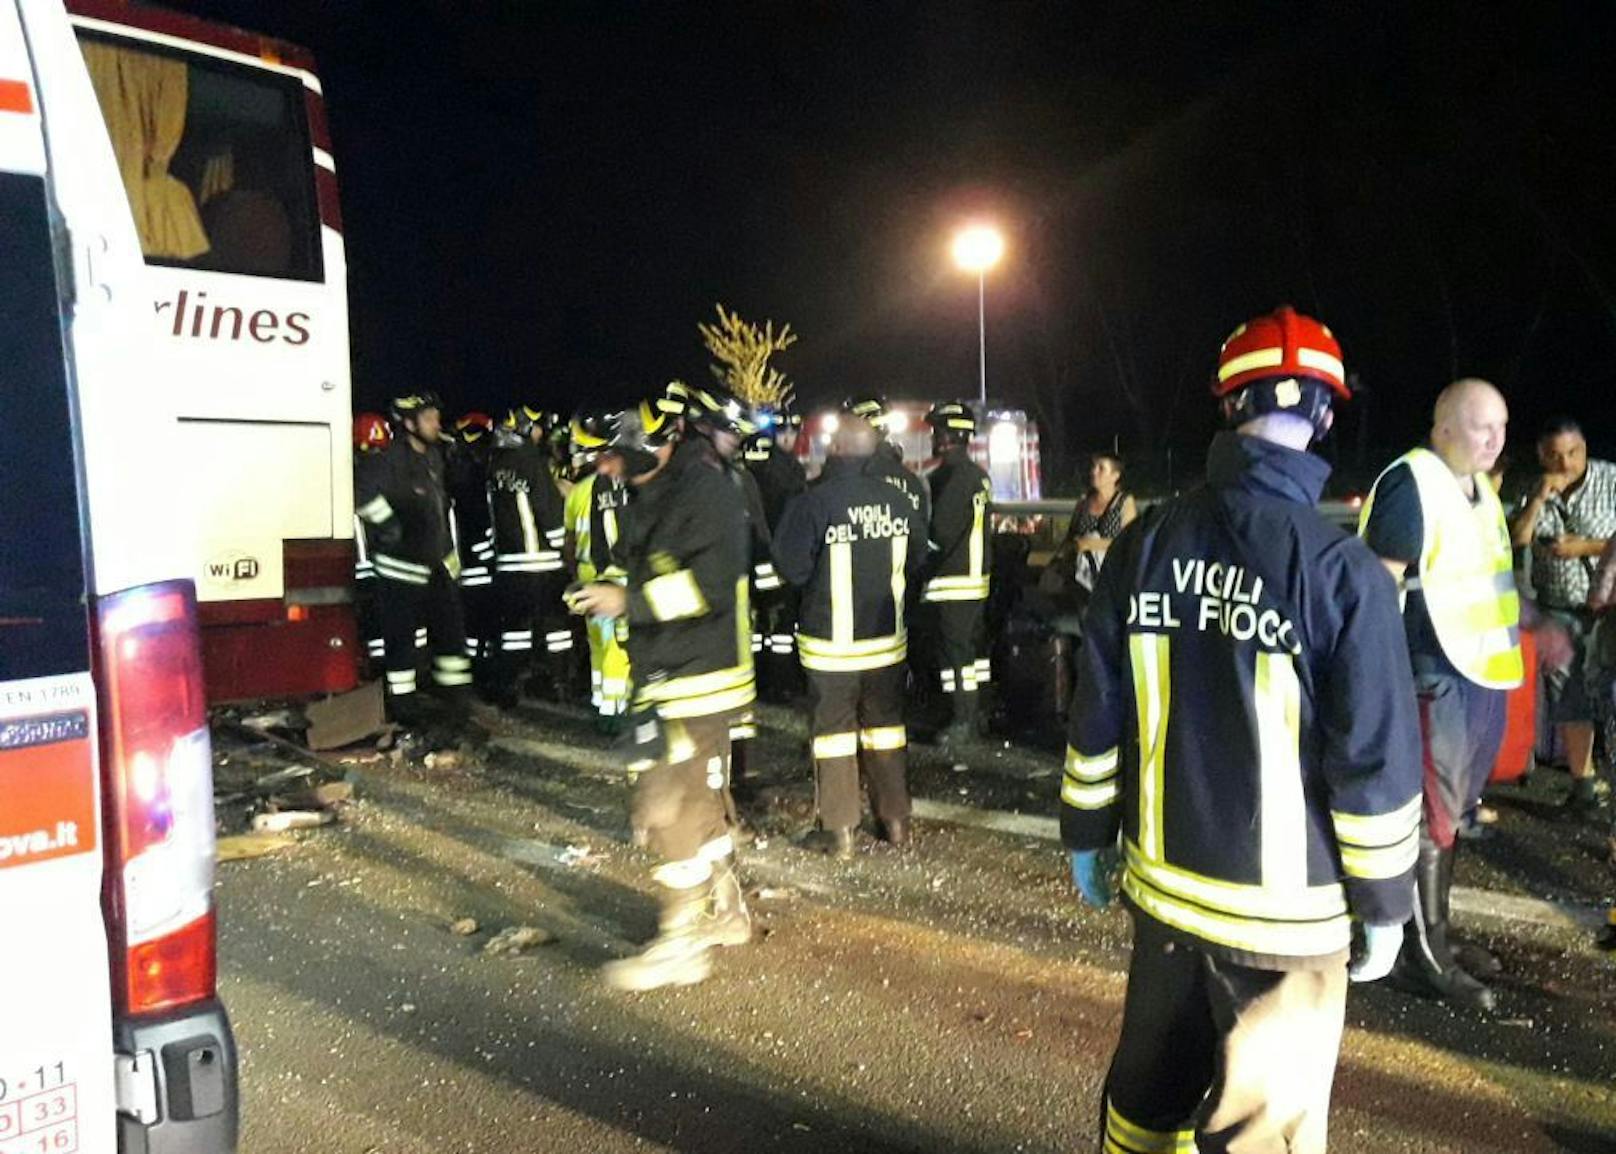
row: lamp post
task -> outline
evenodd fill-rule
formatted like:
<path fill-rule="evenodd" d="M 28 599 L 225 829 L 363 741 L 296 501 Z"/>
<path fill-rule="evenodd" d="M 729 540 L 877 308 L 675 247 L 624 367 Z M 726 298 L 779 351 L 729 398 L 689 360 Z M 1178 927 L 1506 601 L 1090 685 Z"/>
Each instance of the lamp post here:
<path fill-rule="evenodd" d="M 992 226 L 979 224 L 963 228 L 954 238 L 952 252 L 956 265 L 963 270 L 977 273 L 979 289 L 979 374 L 980 402 L 985 418 L 987 403 L 985 356 L 985 273 L 996 265 L 1003 255 L 1004 243 L 1002 235 Z"/>

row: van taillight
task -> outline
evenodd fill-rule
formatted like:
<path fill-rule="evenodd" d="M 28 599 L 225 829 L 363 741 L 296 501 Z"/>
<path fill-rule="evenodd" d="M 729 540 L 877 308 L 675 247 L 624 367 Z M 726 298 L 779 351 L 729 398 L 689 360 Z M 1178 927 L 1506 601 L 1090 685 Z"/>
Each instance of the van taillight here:
<path fill-rule="evenodd" d="M 210 743 L 206 718 L 200 646 L 194 590 L 187 581 L 131 589 L 99 600 L 97 611 L 97 675 L 109 863 L 105 886 L 118 1011 L 128 1014 L 149 1013 L 213 997 L 216 983 L 216 940 L 212 898 L 214 846 Z"/>

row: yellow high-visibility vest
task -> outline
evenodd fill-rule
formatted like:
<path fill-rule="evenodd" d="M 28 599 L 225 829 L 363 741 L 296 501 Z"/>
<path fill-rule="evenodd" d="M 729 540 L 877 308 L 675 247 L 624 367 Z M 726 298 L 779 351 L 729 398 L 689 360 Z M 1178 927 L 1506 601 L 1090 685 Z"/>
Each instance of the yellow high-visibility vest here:
<path fill-rule="evenodd" d="M 1519 636 L 1520 601 L 1514 582 L 1511 544 L 1503 507 L 1485 474 L 1473 477 L 1478 500 L 1472 505 L 1455 476 L 1438 455 L 1426 448 L 1415 448 L 1394 462 L 1386 472 L 1400 464 L 1409 465 L 1420 497 L 1424 533 L 1417 576 L 1405 580 L 1405 589 L 1420 589 L 1443 653 L 1466 679 L 1488 688 L 1513 689 L 1522 684 L 1524 669 Z M 1362 509 L 1358 531 L 1363 535 L 1370 520 L 1375 494 L 1373 490 Z"/>

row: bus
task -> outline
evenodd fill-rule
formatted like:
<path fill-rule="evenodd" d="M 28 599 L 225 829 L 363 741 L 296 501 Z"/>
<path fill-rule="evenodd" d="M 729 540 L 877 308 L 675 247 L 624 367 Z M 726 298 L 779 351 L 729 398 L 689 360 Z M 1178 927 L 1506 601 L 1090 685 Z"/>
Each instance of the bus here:
<path fill-rule="evenodd" d="M 209 701 L 340 693 L 356 685 L 358 656 L 352 603 L 353 541 L 350 377 L 345 255 L 332 145 L 312 55 L 291 44 L 194 17 L 120 0 L 67 0 L 67 8 L 114 150 L 143 252 L 153 331 L 173 356 L 161 408 L 178 413 L 178 451 L 187 477 L 194 525 L 189 568 L 197 588 Z"/>

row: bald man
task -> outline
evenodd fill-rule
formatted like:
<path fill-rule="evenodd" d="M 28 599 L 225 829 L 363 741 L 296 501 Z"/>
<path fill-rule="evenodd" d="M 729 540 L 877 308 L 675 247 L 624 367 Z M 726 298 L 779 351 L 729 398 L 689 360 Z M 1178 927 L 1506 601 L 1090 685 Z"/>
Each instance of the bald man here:
<path fill-rule="evenodd" d="M 1520 604 L 1513 577 L 1511 544 L 1503 509 L 1487 476 L 1503 448 L 1509 411 L 1503 397 L 1492 384 L 1472 377 L 1449 384 L 1436 400 L 1429 444 L 1406 453 L 1382 473 L 1361 513 L 1360 534 L 1397 579 L 1404 594 L 1404 620 L 1419 706 L 1424 764 L 1421 847 L 1416 871 L 1417 909 L 1407 928 L 1396 975 L 1418 992 L 1482 1013 L 1495 1010 L 1494 993 L 1458 962 L 1448 936 L 1449 899 L 1460 819 L 1479 797 L 1496 758 L 1504 731 L 1507 691 L 1521 684 L 1523 665 L 1519 642 Z M 1473 968 L 1496 973 L 1497 963 L 1483 950 L 1464 953 Z"/>

